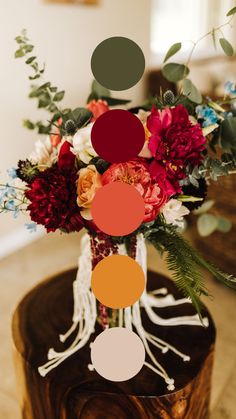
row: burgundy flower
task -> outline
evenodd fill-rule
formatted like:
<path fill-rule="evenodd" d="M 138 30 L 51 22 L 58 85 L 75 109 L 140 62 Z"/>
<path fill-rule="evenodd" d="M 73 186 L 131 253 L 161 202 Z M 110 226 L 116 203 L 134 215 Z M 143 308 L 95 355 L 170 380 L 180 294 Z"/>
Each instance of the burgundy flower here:
<path fill-rule="evenodd" d="M 205 148 L 205 139 L 199 124 L 192 125 L 187 111 L 181 104 L 173 108 L 166 108 L 162 112 L 153 107 L 151 114 L 148 118 L 147 123 L 147 127 L 151 134 L 148 146 L 155 160 L 150 164 L 150 170 L 153 177 L 157 180 L 159 185 L 165 185 L 172 189 L 173 193 L 182 192 L 178 181 L 186 177 L 186 169 L 188 165 L 194 167 L 199 165 L 203 157 L 202 152 Z"/>
<path fill-rule="evenodd" d="M 75 161 L 75 154 L 73 154 L 70 150 L 70 149 L 72 146 L 69 141 L 65 141 L 61 146 L 58 158 L 58 167 L 61 169 L 71 169 L 74 167 Z"/>
<path fill-rule="evenodd" d="M 34 180 L 28 185 L 29 189 L 25 193 L 26 196 L 31 202 L 28 207 L 30 214 L 32 220 L 39 224 L 44 225 L 48 232 L 58 229 L 68 232 L 79 231 L 83 226 L 83 220 L 80 214 L 78 206 L 76 201 L 77 197 L 76 188 L 76 183 L 77 177 L 76 172 L 67 171 L 63 171 L 56 166 L 54 166 L 36 176 Z"/>

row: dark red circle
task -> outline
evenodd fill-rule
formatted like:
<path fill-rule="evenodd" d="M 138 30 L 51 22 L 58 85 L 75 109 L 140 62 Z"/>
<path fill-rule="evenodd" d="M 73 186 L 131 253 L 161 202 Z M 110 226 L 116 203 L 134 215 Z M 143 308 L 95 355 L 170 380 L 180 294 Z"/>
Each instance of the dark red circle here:
<path fill-rule="evenodd" d="M 92 145 L 99 156 L 109 162 L 114 163 L 125 162 L 134 158 L 137 156 L 143 147 L 145 140 L 145 133 L 143 125 L 137 116 L 126 110 L 116 109 L 115 110 L 111 110 L 101 115 L 95 122 L 92 129 L 91 136 Z"/>

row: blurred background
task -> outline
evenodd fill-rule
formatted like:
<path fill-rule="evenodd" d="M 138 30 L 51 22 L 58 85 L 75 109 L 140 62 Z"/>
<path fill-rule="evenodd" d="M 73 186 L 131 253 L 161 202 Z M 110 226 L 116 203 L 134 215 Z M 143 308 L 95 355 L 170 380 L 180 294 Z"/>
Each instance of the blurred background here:
<path fill-rule="evenodd" d="M 131 99 L 134 106 L 141 104 L 148 95 L 159 93 L 161 85 L 173 88 L 162 79 L 160 70 L 164 55 L 172 43 L 186 40 L 178 61 L 185 60 L 191 46 L 188 40 L 196 40 L 216 26 L 225 22 L 227 11 L 236 4 L 233 0 L 63 0 L 0 0 L 0 128 L 0 181 L 7 180 L 6 170 L 15 166 L 17 161 L 30 153 L 38 134 L 23 129 L 22 119 L 44 119 L 46 115 L 36 108 L 34 101 L 28 98 L 29 86 L 28 71 L 22 60 L 14 60 L 15 43 L 14 39 L 24 27 L 33 43 L 40 61 L 46 63 L 46 78 L 67 92 L 63 103 L 69 107 L 84 106 L 93 79 L 90 67 L 90 56 L 97 45 L 106 38 L 117 35 L 129 37 L 140 45 L 146 57 L 146 71 L 139 84 L 124 92 L 116 92 L 116 97 Z M 76 264 L 79 241 L 78 235 L 63 236 L 56 233 L 47 236 L 40 228 L 36 233 L 28 233 L 24 225 L 28 220 L 22 216 L 16 220 L 5 214 L 0 216 L 0 266 L 1 296 L 0 309 L 1 315 L 0 336 L 2 344 L 0 351 L 0 366 L 4 378 L 0 385 L 0 417 L 4 419 L 19 417 L 12 363 L 10 359 L 10 323 L 11 313 L 17 301 L 27 290 L 44 277 Z M 232 390 L 236 391 L 235 356 L 235 335 L 233 327 L 235 319 L 235 295 L 230 291 L 224 289 L 209 278 L 215 300 L 207 302 L 217 323 L 219 338 L 215 371 L 212 404 L 215 418 L 234 418 Z M 214 232 L 209 238 L 200 238 L 193 220 L 187 233 L 189 237 L 208 257 L 226 270 L 236 273 L 235 250 L 236 199 L 235 194 L 235 174 L 231 179 L 219 181 L 218 185 L 209 185 L 209 195 L 211 199 L 218 199 L 213 211 L 229 218 L 233 226 L 228 234 Z M 199 44 L 191 63 L 191 79 L 203 94 L 216 98 L 224 93 L 223 86 L 226 81 L 236 82 L 236 57 L 226 57 L 220 49 L 214 49 L 211 38 L 207 37 Z M 224 35 L 236 47 L 236 25 L 224 28 Z M 157 270 L 157 255 L 150 249 L 149 256 L 149 265 Z M 158 269 L 165 271 L 164 263 L 158 260 Z"/>

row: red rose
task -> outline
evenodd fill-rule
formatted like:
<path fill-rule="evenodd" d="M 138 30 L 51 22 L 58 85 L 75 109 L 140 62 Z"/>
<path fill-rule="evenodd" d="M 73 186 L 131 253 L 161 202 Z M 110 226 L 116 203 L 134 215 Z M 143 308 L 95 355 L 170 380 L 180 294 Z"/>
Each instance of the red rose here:
<path fill-rule="evenodd" d="M 74 167 L 75 159 L 75 154 L 72 153 L 70 149 L 73 146 L 67 141 L 65 141 L 62 145 L 60 149 L 58 159 L 58 163 L 57 163 L 59 168 L 67 170 L 67 169 L 71 169 Z"/>
<path fill-rule="evenodd" d="M 48 169 L 36 176 L 32 182 L 28 185 L 29 189 L 26 191 L 25 195 L 31 202 L 27 208 L 33 221 L 44 226 L 48 232 L 60 229 L 67 232 L 80 231 L 83 226 L 83 221 L 76 200 L 77 199 L 76 186 L 77 175 L 76 172 L 62 171 L 56 165 L 52 168 Z"/>
<path fill-rule="evenodd" d="M 151 163 L 150 170 L 153 177 L 157 180 L 161 178 L 165 182 L 171 184 L 174 193 L 178 193 L 182 191 L 179 185 L 179 180 L 186 178 L 186 168 L 189 166 L 195 167 L 201 163 L 203 157 L 202 152 L 205 148 L 206 141 L 199 124 L 192 125 L 187 111 L 181 104 L 173 108 L 166 108 L 162 112 L 153 107 L 151 114 L 148 118 L 147 123 L 147 127 L 151 134 L 148 146 L 155 160 Z"/>

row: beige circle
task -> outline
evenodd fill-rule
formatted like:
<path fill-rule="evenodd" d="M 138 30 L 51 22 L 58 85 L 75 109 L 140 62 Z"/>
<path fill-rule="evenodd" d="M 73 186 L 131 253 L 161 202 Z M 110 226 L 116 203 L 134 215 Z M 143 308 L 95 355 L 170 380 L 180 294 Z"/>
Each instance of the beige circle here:
<path fill-rule="evenodd" d="M 107 380 L 120 382 L 128 380 L 135 376 L 142 368 L 145 360 L 145 350 L 142 341 L 136 333 L 128 329 L 120 327 L 115 327 L 106 330 L 99 334 L 91 346 L 91 359 L 93 366 L 98 373 Z"/>

